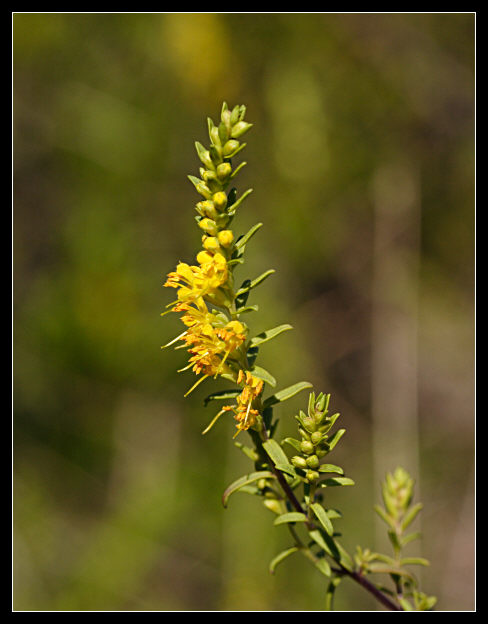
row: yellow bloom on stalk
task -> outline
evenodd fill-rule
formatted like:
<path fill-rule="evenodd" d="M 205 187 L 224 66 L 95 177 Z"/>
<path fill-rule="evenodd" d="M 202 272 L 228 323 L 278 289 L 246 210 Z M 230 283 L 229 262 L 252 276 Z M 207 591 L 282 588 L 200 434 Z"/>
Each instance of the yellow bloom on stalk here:
<path fill-rule="evenodd" d="M 237 431 L 234 437 L 236 437 L 240 432 L 248 429 L 256 423 L 256 419 L 259 414 L 259 410 L 252 407 L 253 403 L 259 396 L 263 390 L 264 385 L 263 381 L 257 378 L 247 371 L 240 370 L 237 381 L 238 385 L 244 382 L 244 387 L 241 393 L 237 397 L 235 406 L 224 406 L 221 411 L 233 411 L 235 415 L 234 417 L 237 422 Z"/>

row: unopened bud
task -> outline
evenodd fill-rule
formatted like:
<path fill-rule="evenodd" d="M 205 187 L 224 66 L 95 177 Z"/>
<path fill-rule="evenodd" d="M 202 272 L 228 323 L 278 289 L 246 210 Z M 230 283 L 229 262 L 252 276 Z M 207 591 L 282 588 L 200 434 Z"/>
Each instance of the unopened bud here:
<path fill-rule="evenodd" d="M 230 246 L 234 240 L 234 236 L 232 231 L 230 230 L 222 230 L 222 231 L 218 233 L 218 240 L 221 245 L 226 248 Z"/>
<path fill-rule="evenodd" d="M 319 460 L 316 454 L 307 457 L 306 462 L 308 467 L 314 469 L 318 468 L 319 464 Z"/>
<path fill-rule="evenodd" d="M 242 121 L 240 121 L 234 125 L 231 132 L 231 136 L 234 140 L 240 137 L 252 127 L 252 124 Z"/>
<path fill-rule="evenodd" d="M 217 235 L 217 228 L 216 223 L 212 220 L 208 218 L 204 218 L 199 221 L 198 225 L 203 231 L 211 236 L 213 236 Z"/>
<path fill-rule="evenodd" d="M 211 236 L 212 237 L 207 237 L 203 243 L 203 247 L 208 251 L 212 252 L 216 252 L 220 250 L 219 240 L 215 237 Z"/>
<path fill-rule="evenodd" d="M 319 444 L 322 439 L 323 434 L 321 432 L 317 431 L 316 431 L 311 434 L 311 440 L 314 445 L 315 445 Z"/>
<path fill-rule="evenodd" d="M 206 199 L 210 199 L 212 195 L 210 188 L 203 182 L 201 182 L 196 185 L 196 188 L 197 192 L 204 196 Z"/>
<path fill-rule="evenodd" d="M 271 511 L 276 514 L 279 515 L 283 512 L 281 503 L 278 500 L 274 499 L 264 499 L 263 502 L 264 506 Z"/>
<path fill-rule="evenodd" d="M 313 453 L 314 451 L 314 446 L 312 442 L 307 440 L 303 440 L 300 444 L 300 448 L 302 452 L 309 455 Z"/>
<path fill-rule="evenodd" d="M 291 464 L 297 468 L 306 469 L 307 465 L 306 461 L 303 457 L 297 456 L 295 456 L 291 458 Z"/>
<path fill-rule="evenodd" d="M 306 478 L 309 482 L 318 480 L 320 476 L 320 475 L 317 471 L 313 470 L 308 470 L 306 473 Z"/>
<path fill-rule="evenodd" d="M 206 200 L 204 201 L 198 202 L 197 207 L 198 212 L 203 216 L 207 217 L 213 220 L 217 219 L 218 213 L 213 202 L 210 200 Z"/>
<path fill-rule="evenodd" d="M 230 163 L 225 162 L 220 164 L 219 164 L 217 168 L 217 174 L 218 178 L 222 180 L 226 178 L 231 174 L 232 170 Z"/>
<path fill-rule="evenodd" d="M 238 148 L 240 144 L 239 141 L 233 139 L 229 139 L 225 144 L 223 148 L 223 152 L 225 156 L 229 156 Z"/>
<path fill-rule="evenodd" d="M 213 201 L 216 208 L 220 212 L 224 210 L 227 205 L 227 196 L 225 192 L 219 191 L 221 192 L 216 192 L 213 196 Z"/>

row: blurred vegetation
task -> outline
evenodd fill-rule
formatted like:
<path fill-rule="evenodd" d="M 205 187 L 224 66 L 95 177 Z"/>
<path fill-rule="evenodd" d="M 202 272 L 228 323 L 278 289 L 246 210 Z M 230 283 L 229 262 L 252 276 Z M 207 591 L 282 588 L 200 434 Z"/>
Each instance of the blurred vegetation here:
<path fill-rule="evenodd" d="M 474 603 L 474 14 L 84 13 L 13 14 L 13 69 L 14 487 L 13 607 L 17 610 L 323 610 L 325 586 L 319 573 L 302 560 L 284 564 L 273 578 L 267 572 L 268 561 L 288 542 L 256 500 L 237 494 L 226 511 L 219 501 L 224 487 L 247 469 L 247 461 L 232 444 L 233 422 L 222 423 L 203 439 L 200 432 L 214 414 L 201 403 L 210 390 L 204 383 L 188 399 L 182 399 L 192 377 L 174 372 L 186 360 L 181 352 L 161 352 L 160 346 L 177 334 L 178 320 L 159 317 L 169 299 L 161 281 L 179 260 L 192 261 L 200 239 L 193 217 L 197 197 L 186 176 L 199 170 L 193 141 L 206 141 L 206 116 L 217 118 L 222 101 L 247 105 L 247 119 L 255 124 L 249 135 L 239 189 L 255 188 L 235 224 L 243 232 L 257 220 L 265 223 L 249 250 L 245 278 L 275 267 L 276 274 L 252 298 L 262 311 L 252 319 L 256 332 L 287 321 L 296 328 L 263 349 L 262 365 L 271 369 L 283 386 L 307 378 L 319 391 L 330 392 L 347 431 L 337 460 L 358 485 L 337 493 L 347 547 L 374 545 L 377 474 L 375 435 L 397 444 L 406 438 L 375 421 L 374 406 L 384 387 L 370 371 L 403 362 L 403 349 L 414 349 L 411 428 L 417 449 L 413 471 L 423 502 L 423 554 L 433 563 L 423 576 L 424 590 L 439 597 L 439 610 L 472 610 Z M 373 321 L 383 303 L 398 313 L 395 320 L 413 320 L 414 338 L 378 360 L 378 341 L 390 346 L 391 324 Z M 417 209 L 405 221 L 393 211 L 388 254 L 377 243 L 382 223 L 378 200 L 393 206 L 408 195 Z M 360 588 L 343 582 L 335 607 L 346 611 L 378 608 Z M 294 426 L 293 413 L 305 399 L 298 397 L 282 408 L 282 431 Z M 389 253 L 408 271 L 410 256 L 418 260 L 409 274 L 409 301 L 401 303 L 407 289 Z M 382 266 L 392 267 L 389 281 L 377 280 Z M 419 232 L 411 239 L 403 226 Z"/>

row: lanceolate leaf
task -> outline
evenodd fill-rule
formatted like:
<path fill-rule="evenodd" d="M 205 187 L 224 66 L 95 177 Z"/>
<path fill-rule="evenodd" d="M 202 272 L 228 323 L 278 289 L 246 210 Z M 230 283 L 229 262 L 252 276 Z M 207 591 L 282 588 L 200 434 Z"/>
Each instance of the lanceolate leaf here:
<path fill-rule="evenodd" d="M 302 381 L 277 392 L 273 395 L 267 398 L 263 403 L 263 407 L 269 407 L 275 404 L 285 401 L 290 398 L 294 396 L 303 390 L 313 387 L 311 383 Z"/>
<path fill-rule="evenodd" d="M 310 506 L 316 516 L 324 528 L 331 537 L 333 534 L 333 526 L 324 508 L 318 503 L 314 503 L 310 505 Z"/>
<path fill-rule="evenodd" d="M 411 523 L 415 518 L 422 508 L 424 506 L 420 503 L 416 503 L 418 504 L 412 506 L 408 511 L 405 516 L 402 523 L 402 530 L 405 530 Z"/>
<path fill-rule="evenodd" d="M 292 547 L 286 550 L 285 550 L 280 553 L 275 557 L 273 559 L 270 563 L 269 568 L 271 574 L 274 574 L 277 565 L 280 563 L 290 555 L 298 551 L 300 549 L 297 547 Z"/>
<path fill-rule="evenodd" d="M 237 257 L 243 252 L 245 247 L 247 243 L 256 232 L 262 227 L 263 223 L 258 223 L 252 227 L 246 234 L 242 236 L 236 241 L 235 246 L 235 250 L 237 250 L 241 253 L 234 255 Z"/>
<path fill-rule="evenodd" d="M 226 507 L 228 502 L 229 497 L 234 493 L 240 490 L 243 486 L 247 486 L 255 481 L 260 479 L 275 478 L 275 476 L 272 472 L 268 471 L 258 471 L 244 476 L 238 479 L 228 486 L 224 493 L 222 497 L 223 506 Z"/>
<path fill-rule="evenodd" d="M 235 398 L 237 396 L 241 393 L 241 389 L 237 390 L 223 390 L 215 392 L 207 396 L 204 400 L 204 406 L 207 406 L 209 402 L 216 400 L 223 400 Z"/>
<path fill-rule="evenodd" d="M 319 472 L 324 473 L 333 473 L 344 474 L 344 472 L 342 468 L 338 466 L 331 464 L 322 464 L 318 469 Z"/>
<path fill-rule="evenodd" d="M 273 525 L 279 525 L 288 523 L 293 522 L 306 522 L 307 518 L 305 514 L 297 512 L 291 512 L 280 515 L 276 518 Z"/>
<path fill-rule="evenodd" d="M 340 486 L 353 485 L 355 484 L 353 480 L 347 477 L 333 477 L 327 479 L 320 483 L 320 487 L 329 487 Z"/>
<path fill-rule="evenodd" d="M 263 332 L 251 339 L 250 346 L 255 346 L 260 345 L 274 338 L 285 331 L 293 329 L 292 325 L 284 324 Z"/>
<path fill-rule="evenodd" d="M 260 379 L 274 388 L 276 385 L 276 380 L 267 370 L 263 368 L 255 365 L 252 369 L 252 375 Z"/>
<path fill-rule="evenodd" d="M 319 558 L 319 559 L 315 561 L 315 566 L 318 568 L 321 573 L 328 577 L 330 577 L 332 573 L 330 565 L 328 563 L 325 558 Z"/>
<path fill-rule="evenodd" d="M 293 470 L 293 466 L 289 462 L 287 457 L 285 453 L 279 444 L 273 439 L 269 439 L 263 443 L 263 447 L 275 465 L 279 465 L 290 466 Z"/>
<path fill-rule="evenodd" d="M 239 296 L 250 290 L 254 288 L 264 281 L 268 277 L 274 273 L 275 273 L 275 269 L 271 269 L 266 271 L 262 274 L 253 280 L 249 282 L 250 283 L 246 286 L 241 287 L 237 292 L 235 296 Z"/>
<path fill-rule="evenodd" d="M 329 451 L 333 449 L 340 439 L 345 433 L 345 429 L 339 429 L 331 436 L 327 442 L 329 447 Z"/>

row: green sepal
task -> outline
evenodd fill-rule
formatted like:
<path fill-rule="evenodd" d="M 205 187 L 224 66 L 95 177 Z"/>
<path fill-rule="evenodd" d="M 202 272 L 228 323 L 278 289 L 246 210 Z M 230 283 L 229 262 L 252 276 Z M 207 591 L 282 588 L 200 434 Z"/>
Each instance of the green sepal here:
<path fill-rule="evenodd" d="M 223 506 L 227 507 L 228 500 L 231 495 L 236 492 L 240 490 L 243 486 L 247 486 L 257 480 L 265 478 L 276 478 L 274 474 L 270 471 L 257 471 L 244 476 L 238 479 L 228 486 L 224 492 L 222 499 Z"/>
<path fill-rule="evenodd" d="M 283 324 L 276 327 L 265 331 L 252 338 L 250 342 L 251 347 L 263 344 L 276 337 L 285 331 L 293 329 L 291 325 L 287 324 Z"/>
<path fill-rule="evenodd" d="M 274 521 L 274 525 L 277 526 L 283 524 L 297 522 L 307 522 L 307 517 L 304 513 L 296 512 L 289 512 L 281 515 L 277 517 Z"/>
<path fill-rule="evenodd" d="M 295 546 L 281 552 L 270 562 L 269 567 L 270 574 L 274 574 L 276 567 L 280 563 L 292 554 L 298 551 L 300 549 Z"/>
<path fill-rule="evenodd" d="M 318 503 L 312 503 L 310 507 L 327 533 L 331 536 L 333 535 L 333 526 L 329 518 L 325 509 Z"/>
<path fill-rule="evenodd" d="M 278 403 L 285 401 L 290 398 L 291 398 L 303 390 L 313 387 L 311 383 L 302 381 L 295 384 L 277 392 L 271 396 L 266 399 L 263 403 L 263 407 L 269 407 Z"/>
<path fill-rule="evenodd" d="M 274 387 L 276 386 L 276 380 L 267 370 L 263 368 L 258 366 L 254 366 L 251 370 L 253 376 L 254 376 L 271 386 Z"/>

